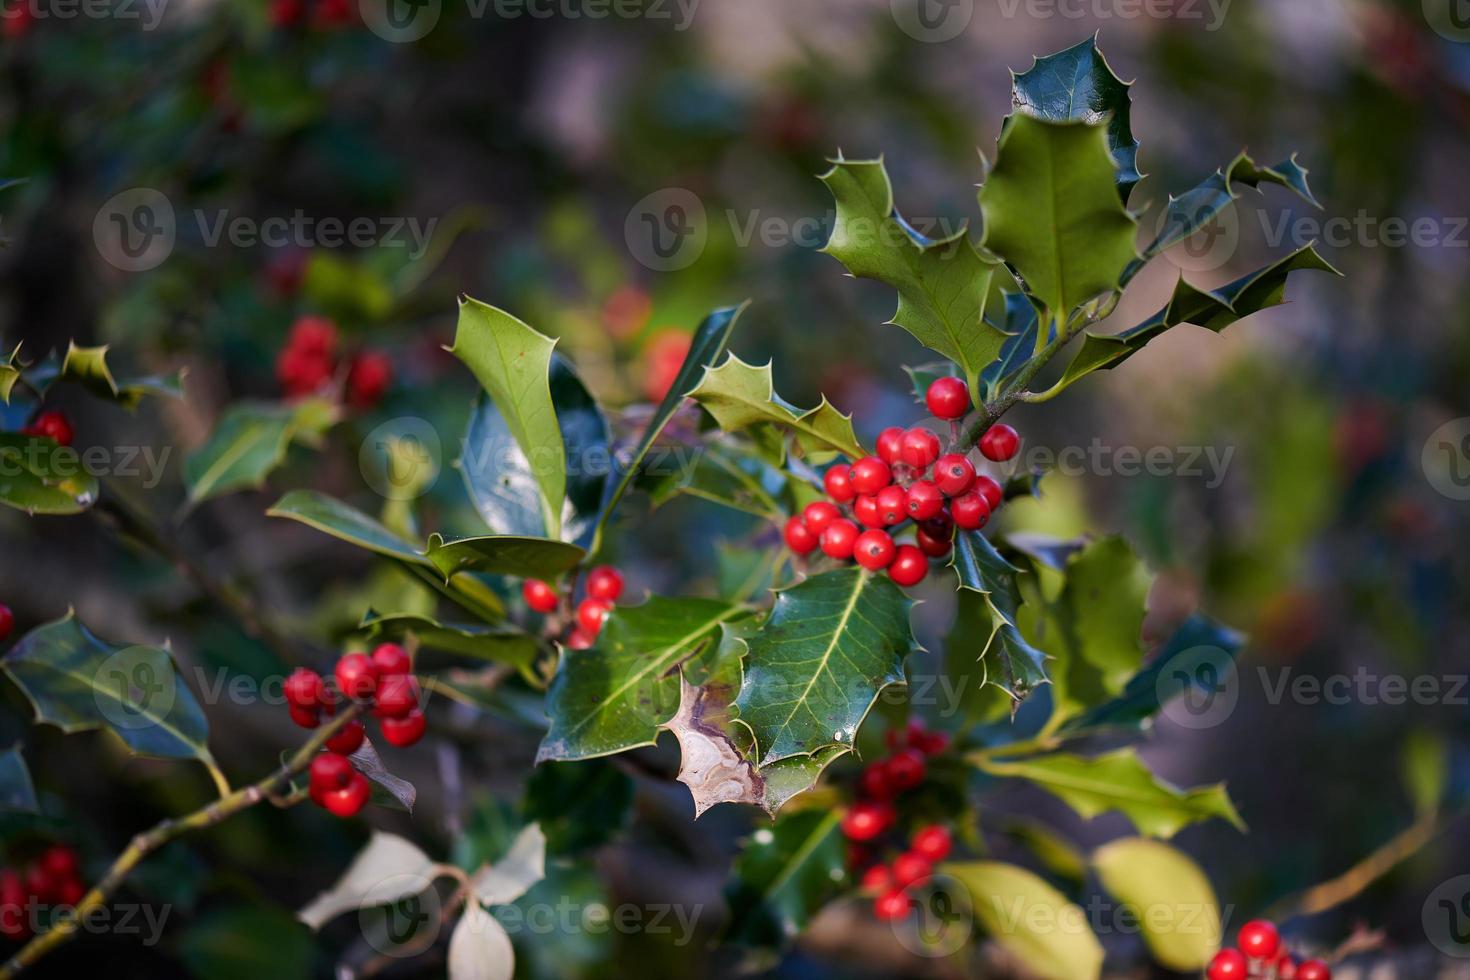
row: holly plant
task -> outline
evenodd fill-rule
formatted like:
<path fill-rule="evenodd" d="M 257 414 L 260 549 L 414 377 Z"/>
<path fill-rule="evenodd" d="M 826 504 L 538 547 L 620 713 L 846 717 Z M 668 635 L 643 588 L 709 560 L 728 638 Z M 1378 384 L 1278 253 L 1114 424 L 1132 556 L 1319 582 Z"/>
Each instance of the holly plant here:
<path fill-rule="evenodd" d="M 109 899 L 139 863 L 172 840 L 259 804 L 313 803 L 346 819 L 375 804 L 412 808 L 416 789 L 392 774 L 393 753 L 429 734 L 450 710 L 501 713 L 544 725 L 520 835 L 489 865 L 435 860 L 405 837 L 379 832 L 335 886 L 299 913 L 307 925 L 458 882 L 437 913 L 452 924 L 446 958 L 452 979 L 511 976 L 513 947 L 489 910 L 535 887 L 549 857 L 575 856 L 574 797 L 604 793 L 597 758 L 648 770 L 648 748 L 670 733 L 695 819 L 717 806 L 742 808 L 753 826 L 732 866 L 719 941 L 756 952 L 788 945 L 827 904 L 863 896 L 862 913 L 890 923 L 916 951 L 949 956 L 986 935 L 1039 978 L 1098 978 L 1105 952 L 1078 905 L 1095 886 L 1123 905 L 1205 916 L 1193 929 L 1152 916 L 1141 923 L 1149 954 L 1167 969 L 1220 976 L 1327 977 L 1325 963 L 1297 964 L 1264 922 L 1223 953 L 1219 904 L 1203 871 L 1166 840 L 1188 825 L 1217 819 L 1245 828 L 1223 785 L 1177 788 L 1150 770 L 1132 743 L 1174 698 L 1204 699 L 1229 669 L 1242 637 L 1198 612 L 1146 649 L 1141 639 L 1152 574 L 1120 535 L 1061 539 L 993 530 L 1016 497 L 1045 499 L 1044 474 L 1016 469 L 1022 434 L 1006 420 L 1138 355 L 1155 338 L 1184 323 L 1214 331 L 1281 302 L 1293 271 L 1336 272 L 1310 245 L 1211 289 L 1178 279 L 1166 303 L 1138 324 L 1101 328 L 1143 266 L 1214 222 L 1245 189 L 1272 184 L 1316 204 L 1295 158 L 1264 167 L 1243 153 L 1168 201 L 1158 234 L 1142 234 L 1129 198 L 1140 177 L 1128 92 L 1090 39 L 1013 76 L 1012 103 L 978 192 L 978 223 L 933 236 L 901 214 L 884 160 L 837 157 L 821 177 L 836 207 L 826 253 L 850 275 L 888 285 L 898 296 L 891 322 L 930 352 L 891 382 L 913 389 L 913 407 L 900 417 L 862 418 L 871 446 L 835 404 L 795 405 L 776 392 L 774 367 L 740 356 L 743 304 L 715 310 L 698 326 L 661 402 L 612 422 L 555 340 L 500 307 L 462 297 L 451 353 L 479 384 L 457 465 L 481 526 L 472 533 L 422 528 L 413 493 L 393 493 L 376 514 L 306 486 L 286 491 L 266 513 L 350 544 L 433 594 L 428 605 L 357 608 L 359 624 L 333 665 L 303 661 L 285 682 L 286 712 L 303 731 L 299 749 L 239 789 L 211 757 L 205 714 L 182 682 L 151 702 L 141 689 L 175 674 L 168 647 L 106 641 L 73 614 L 19 636 L 2 659 L 5 673 L 31 700 L 38 724 L 111 730 L 136 755 L 200 761 L 219 784 L 213 803 L 146 831 L 72 902 L 82 912 Z M 343 369 L 330 320 L 301 322 L 277 367 L 287 398 L 233 406 L 185 468 L 189 505 L 263 484 L 295 442 L 312 445 L 385 386 L 392 366 L 381 357 Z M 45 406 L 51 386 L 72 383 L 128 407 L 149 395 L 180 396 L 178 379 L 117 379 L 106 350 L 74 346 L 63 356 L 31 362 L 15 349 L 0 368 L 0 389 L 18 430 L 0 435 L 3 502 L 36 514 L 101 511 L 122 534 L 151 537 L 134 509 L 70 466 L 72 424 Z M 709 587 L 635 599 L 608 558 L 621 536 L 640 532 L 635 497 L 659 505 L 683 495 L 760 518 L 761 527 Z M 1037 787 L 1086 818 L 1121 812 L 1135 833 L 1088 852 L 1046 828 L 990 811 L 987 798 L 1015 781 Z M 917 596 L 953 594 L 954 622 L 940 649 L 921 649 L 912 624 Z M 13 977 L 76 932 L 64 922 L 28 940 L 21 925 L 5 931 L 20 944 L 0 975 Z M 387 439 L 389 483 L 412 490 L 416 441 Z M 271 635 L 231 582 L 214 582 L 216 598 Z M 1016 841 L 1036 859 L 1015 865 L 990 854 L 1000 836 Z M 19 753 L 5 758 L 8 793 L 31 794 Z M 918 694 L 940 682 L 956 693 L 951 709 L 936 714 Z M 1040 928 L 1013 908 L 1041 909 L 1077 928 Z M 74 882 L 74 866 L 61 856 L 51 886 Z M 673 445 L 686 465 L 655 467 Z M 4 879 L 0 894 L 24 897 L 24 885 Z"/>

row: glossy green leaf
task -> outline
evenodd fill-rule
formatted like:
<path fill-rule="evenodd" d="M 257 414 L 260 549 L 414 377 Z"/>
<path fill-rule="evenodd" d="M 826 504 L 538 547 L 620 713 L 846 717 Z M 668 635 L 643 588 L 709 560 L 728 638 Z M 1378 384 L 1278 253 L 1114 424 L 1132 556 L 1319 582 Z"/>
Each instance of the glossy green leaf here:
<path fill-rule="evenodd" d="M 1045 304 L 1053 322 L 1062 322 L 1075 306 L 1118 287 L 1125 269 L 1137 256 L 1134 244 L 1136 221 L 1119 200 L 1105 127 L 1078 123 L 1049 123 L 1023 114 L 1012 116 L 1000 140 L 996 164 L 978 195 L 985 220 L 984 245 L 1014 267 L 1029 293 Z"/>
<path fill-rule="evenodd" d="M 649 492 L 655 506 L 661 506 L 677 495 L 686 495 L 712 502 L 776 522 L 793 513 L 795 506 L 790 477 L 755 453 L 730 441 L 712 440 L 699 447 L 686 467 L 663 478 Z"/>
<path fill-rule="evenodd" d="M 1025 779 L 1054 794 L 1087 819 L 1115 809 L 1128 817 L 1143 835 L 1167 838 L 1189 824 L 1215 818 L 1225 819 L 1243 831 L 1244 825 L 1221 783 L 1184 791 L 1167 784 L 1152 773 L 1137 757 L 1133 749 L 1128 748 L 1089 758 L 1059 752 L 1015 761 L 980 760 L 979 768 L 992 775 Z"/>
<path fill-rule="evenodd" d="M 778 593 L 772 612 L 760 630 L 750 637 L 746 677 L 736 702 L 740 719 L 754 732 L 761 766 L 794 756 L 806 756 L 834 745 L 851 747 L 859 726 L 884 686 L 902 681 L 901 660 L 915 647 L 908 615 L 913 602 L 888 577 L 853 567 L 818 574 Z"/>
<path fill-rule="evenodd" d="M 997 686 L 1012 700 L 1012 712 L 1040 685 L 1049 682 L 1045 668 L 1046 654 L 1029 644 L 1018 627 L 1018 615 L 1021 599 L 1017 578 L 1020 571 L 1004 559 L 985 536 L 977 531 L 956 533 L 952 564 L 959 576 L 960 588 L 983 596 L 989 620 L 988 631 L 976 632 L 971 641 L 979 647 L 972 660 L 982 663 L 986 684 Z"/>
<path fill-rule="evenodd" d="M 555 342 L 508 313 L 467 297 L 461 299 L 455 340 L 450 352 L 464 362 L 496 405 L 510 433 L 528 461 L 528 468 L 542 494 L 543 523 L 549 536 L 558 538 L 566 490 L 565 449 L 551 393 L 549 374 Z"/>
<path fill-rule="evenodd" d="M 447 580 L 461 572 L 470 571 L 530 578 L 554 579 L 578 564 L 586 554 L 581 548 L 566 542 L 543 538 L 508 535 L 497 535 L 447 539 L 437 533 L 430 536 L 425 556 L 429 563 Z"/>
<path fill-rule="evenodd" d="M 359 625 L 373 641 L 400 640 L 411 633 L 422 647 L 494 662 L 507 663 L 523 669 L 531 664 L 538 652 L 537 639 L 520 628 L 508 623 L 483 624 L 442 622 L 429 616 L 415 613 L 381 614 L 370 608 Z"/>
<path fill-rule="evenodd" d="M 38 813 L 39 808 L 28 767 L 24 759 L 20 745 L 16 745 L 0 754 L 0 810 L 17 812 Z"/>
<path fill-rule="evenodd" d="M 765 424 L 775 424 L 794 433 L 797 442 L 806 452 L 814 454 L 839 453 L 855 458 L 865 455 L 854 434 L 850 416 L 842 414 L 824 398 L 817 408 L 805 411 L 793 407 L 774 393 L 770 362 L 759 367 L 748 364 L 732 353 L 720 367 L 707 369 L 701 381 L 691 394 L 715 419 L 723 430 L 731 432 Z"/>
<path fill-rule="evenodd" d="M 943 864 L 938 871 L 959 881 L 969 892 L 968 902 L 979 922 L 992 939 L 1040 980 L 1098 980 L 1105 953 L 1089 923 L 1088 914 L 1041 877 L 1023 867 L 992 861 Z"/>
<path fill-rule="evenodd" d="M 95 504 L 98 493 L 98 481 L 84 470 L 79 454 L 73 448 L 60 446 L 51 439 L 0 432 L 0 503 L 33 514 L 66 515 L 80 513 Z"/>
<path fill-rule="evenodd" d="M 145 396 L 152 395 L 179 398 L 183 397 L 183 370 L 169 376 L 154 376 L 117 380 L 107 362 L 108 346 L 82 347 L 71 341 L 61 366 L 61 377 L 77 382 L 97 396 L 113 400 L 130 410 L 134 409 Z"/>
<path fill-rule="evenodd" d="M 718 637 L 720 625 L 747 614 L 742 607 L 710 599 L 653 597 L 641 606 L 614 608 L 593 647 L 583 650 L 565 649 L 556 675 L 548 689 L 546 711 L 551 724 L 538 752 L 537 761 L 586 759 L 655 743 L 659 729 L 675 714 L 679 700 L 678 663 Z"/>
<path fill-rule="evenodd" d="M 798 811 L 754 832 L 735 861 L 731 882 L 725 893 L 731 914 L 726 935 L 737 943 L 754 946 L 783 946 L 795 938 L 825 904 L 840 894 L 849 884 L 845 860 L 846 842 L 840 831 L 842 810 L 823 808 Z"/>
<path fill-rule="evenodd" d="M 184 477 L 190 501 L 195 503 L 235 491 L 262 488 L 268 476 L 284 462 L 288 449 L 294 441 L 313 445 L 339 418 L 338 409 L 326 400 L 313 398 L 290 404 L 243 402 L 231 406 L 221 417 L 205 443 L 187 457 L 184 466 Z"/>
<path fill-rule="evenodd" d="M 290 491 L 265 513 L 269 516 L 295 520 L 361 548 L 414 564 L 424 564 L 426 559 L 413 543 L 399 536 L 370 516 L 339 500 L 314 490 L 299 489 Z"/>
<path fill-rule="evenodd" d="M 885 283 L 898 292 L 898 306 L 892 320 L 926 346 L 958 364 L 972 389 L 977 390 L 980 370 L 997 356 L 1006 337 L 982 318 L 996 263 L 983 259 L 971 242 L 965 226 L 940 238 L 928 238 L 909 225 L 895 209 L 891 184 L 882 160 L 837 160 L 821 178 L 833 195 L 836 209 L 832 234 L 823 251 L 838 259 L 852 275 Z"/>
<path fill-rule="evenodd" d="M 114 644 L 96 637 L 70 612 L 64 618 L 33 629 L 19 640 L 0 662 L 7 675 L 17 684 L 35 709 L 37 723 L 50 723 L 69 733 L 102 728 L 115 733 L 134 754 L 162 758 L 194 758 L 212 765 L 206 720 L 194 696 L 176 672 L 169 651 L 158 647 Z"/>
<path fill-rule="evenodd" d="M 1031 69 L 1013 76 L 1012 104 L 1018 112 L 1052 122 L 1082 122 L 1090 124 L 1106 124 L 1108 145 L 1117 169 L 1116 181 L 1121 198 L 1126 203 L 1130 191 L 1141 177 L 1137 167 L 1138 142 L 1131 132 L 1130 83 L 1123 82 L 1111 69 L 1098 47 L 1096 35 L 1062 51 L 1036 59 Z"/>
<path fill-rule="evenodd" d="M 1122 838 L 1103 846 L 1093 854 L 1093 863 L 1103 887 L 1133 913 L 1154 960 L 1171 970 L 1183 973 L 1196 973 L 1204 969 L 1220 948 L 1222 935 L 1221 908 L 1206 874 L 1188 855 L 1165 843 L 1144 838 Z"/>

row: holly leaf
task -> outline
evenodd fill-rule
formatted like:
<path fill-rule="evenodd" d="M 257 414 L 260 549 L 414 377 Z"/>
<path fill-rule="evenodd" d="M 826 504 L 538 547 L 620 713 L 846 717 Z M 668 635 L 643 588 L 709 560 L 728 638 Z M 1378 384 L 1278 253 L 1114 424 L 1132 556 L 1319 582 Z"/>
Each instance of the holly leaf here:
<path fill-rule="evenodd" d="M 263 486 L 268 476 L 282 464 L 292 443 L 318 444 L 323 433 L 340 419 L 340 410 L 325 399 L 311 398 L 290 404 L 240 402 L 227 409 L 204 444 L 185 458 L 184 478 L 190 504 L 244 489 L 257 489 Z"/>
<path fill-rule="evenodd" d="M 551 357 L 556 341 L 543 335 L 510 314 L 467 297 L 461 297 L 455 341 L 449 351 L 468 366 L 499 411 L 504 424 L 529 463 L 528 468 L 541 492 L 543 522 L 547 535 L 558 538 L 566 492 L 565 449 L 550 386 Z"/>
<path fill-rule="evenodd" d="M 1093 36 L 1063 51 L 1035 59 L 1031 69 L 1013 76 L 1012 103 L 1016 111 L 1038 119 L 1056 123 L 1081 122 L 1093 125 L 1106 124 L 1107 144 L 1116 168 L 1115 180 L 1121 200 L 1126 203 L 1131 189 L 1142 178 L 1137 168 L 1138 142 L 1131 132 L 1130 83 L 1123 82 L 1108 65 Z"/>
<path fill-rule="evenodd" d="M 1022 114 L 1012 116 L 1001 137 L 995 165 L 978 196 L 985 221 L 983 245 L 1012 265 L 1028 291 L 1046 306 L 1052 323 L 1061 323 L 1075 306 L 1118 287 L 1124 271 L 1137 256 L 1134 244 L 1136 220 L 1120 202 L 1115 183 L 1117 172 L 1109 151 L 1106 128 L 1077 122 L 1053 123 Z"/>
<path fill-rule="evenodd" d="M 471 657 L 482 660 L 511 664 L 519 669 L 526 669 L 534 661 L 538 648 L 535 638 L 519 627 L 508 623 L 483 624 L 443 622 L 432 617 L 415 613 L 382 614 L 369 608 L 359 625 L 372 641 L 401 640 L 411 634 L 421 647 Z"/>
<path fill-rule="evenodd" d="M 0 754 L 0 810 L 35 814 L 40 812 L 30 774 L 19 744 Z"/>
<path fill-rule="evenodd" d="M 1090 758 L 1060 753 L 1013 761 L 979 759 L 979 768 L 992 775 L 1027 780 L 1062 799 L 1086 820 L 1113 809 L 1124 813 L 1143 835 L 1168 838 L 1187 825 L 1213 818 L 1225 819 L 1242 831 L 1245 826 L 1221 783 L 1183 791 L 1159 779 L 1137 757 L 1133 749 L 1129 748 Z"/>
<path fill-rule="evenodd" d="M 1153 959 L 1170 970 L 1182 973 L 1200 973 L 1220 949 L 1222 933 L 1221 907 L 1205 872 L 1184 853 L 1165 843 L 1144 838 L 1122 838 L 1108 843 L 1094 853 L 1092 861 L 1103 887 L 1126 907 L 1132 909 Z"/>
<path fill-rule="evenodd" d="M 998 686 L 1011 700 L 1012 714 L 1037 686 L 1049 682 L 1044 666 L 1046 655 L 1028 643 L 1018 626 L 1018 612 L 1022 597 L 1016 580 L 1021 571 L 1004 559 L 985 536 L 977 531 L 961 531 L 956 534 L 952 564 L 959 577 L 960 589 L 979 594 L 983 598 L 989 623 L 984 645 L 976 658 L 985 668 L 985 684 Z"/>
<path fill-rule="evenodd" d="M 793 431 L 798 444 L 807 453 L 816 455 L 840 453 L 855 459 L 865 454 L 856 439 L 850 416 L 840 412 L 824 398 L 819 406 L 808 411 L 795 408 L 775 394 L 770 363 L 758 367 L 748 364 L 732 353 L 719 368 L 707 368 L 700 384 L 689 394 L 709 412 L 724 431 L 731 432 L 766 424 L 774 424 Z"/>
<path fill-rule="evenodd" d="M 786 758 L 808 756 L 833 745 L 851 747 L 858 728 L 884 687 L 902 680 L 901 661 L 915 646 L 908 617 L 912 603 L 890 579 L 853 567 L 818 574 L 778 593 L 774 607 L 761 629 L 750 637 L 747 675 L 735 702 L 742 722 L 750 728 L 760 749 L 757 756 L 762 767 Z"/>
<path fill-rule="evenodd" d="M 141 645 L 120 645 L 98 638 L 70 610 L 64 618 L 33 629 L 17 642 L 0 664 L 33 705 L 36 722 L 55 725 L 67 734 L 103 728 L 118 736 L 133 754 L 157 758 L 196 759 L 212 767 L 214 762 L 207 745 L 207 722 L 194 696 L 178 675 L 168 649 Z"/>
<path fill-rule="evenodd" d="M 414 543 L 397 534 L 367 514 L 348 504 L 316 490 L 298 489 L 288 492 L 266 511 L 267 516 L 294 520 L 366 550 L 411 564 L 425 565 L 425 558 Z"/>
<path fill-rule="evenodd" d="M 839 260 L 853 276 L 881 281 L 898 291 L 898 306 L 891 322 L 906 330 L 922 344 L 958 364 L 972 389 L 976 391 L 980 370 L 997 356 L 1006 337 L 982 318 L 996 264 L 978 254 L 963 223 L 955 232 L 939 238 L 928 238 L 908 224 L 894 207 L 892 187 L 882 160 L 837 160 L 821 179 L 832 193 L 836 208 L 832 235 L 822 251 Z"/>
<path fill-rule="evenodd" d="M 21 344 L 17 343 L 15 347 L 5 356 L 0 364 L 0 402 L 9 404 L 11 393 L 15 384 L 22 377 L 22 368 L 17 362 Z"/>
<path fill-rule="evenodd" d="M 185 373 L 181 370 L 170 376 L 149 376 L 118 381 L 114 376 L 107 362 L 108 345 L 81 348 L 74 340 L 69 343 L 67 352 L 62 361 L 61 377 L 75 381 L 95 395 L 118 402 L 130 411 L 135 409 L 145 396 L 152 395 L 177 398 L 183 398 L 182 380 Z"/>
<path fill-rule="evenodd" d="M 692 496 L 773 521 L 780 521 L 793 512 L 795 505 L 789 475 L 756 454 L 720 439 L 705 443 L 686 467 L 665 477 L 649 491 L 654 507 L 661 506 L 677 495 Z"/>
<path fill-rule="evenodd" d="M 482 393 L 472 412 L 459 465 L 474 506 L 494 533 L 535 537 L 548 536 L 537 478 L 506 417 L 494 400 Z M 564 357 L 552 355 L 547 380 L 564 451 L 563 468 L 567 478 L 559 538 L 586 547 L 591 543 L 606 487 L 613 465 L 608 424 L 597 404 Z"/>
<path fill-rule="evenodd" d="M 850 885 L 845 863 L 846 843 L 840 832 L 841 809 L 815 808 L 794 813 L 752 834 L 734 863 L 731 882 L 725 891 L 730 914 L 727 937 L 740 944 L 760 947 L 785 945 L 802 931 L 820 908 Z"/>
<path fill-rule="evenodd" d="M 537 761 L 587 759 L 655 743 L 659 729 L 677 712 L 679 693 L 677 665 L 717 637 L 720 625 L 748 614 L 743 607 L 709 599 L 655 597 L 638 607 L 615 607 L 593 647 L 583 650 L 566 649 L 547 693 L 546 710 L 551 725 L 538 750 Z"/>
<path fill-rule="evenodd" d="M 586 554 L 584 550 L 570 543 L 544 538 L 509 535 L 497 535 L 447 539 L 437 533 L 430 535 L 424 558 L 447 580 L 460 572 L 469 571 L 553 580 L 579 563 Z"/>
<path fill-rule="evenodd" d="M 349 756 L 350 763 L 374 784 L 374 802 L 382 805 L 391 801 L 411 814 L 417 798 L 416 788 L 412 783 L 393 774 L 386 766 L 370 740 L 364 737 L 362 745 Z"/>
<path fill-rule="evenodd" d="M 99 482 L 86 472 L 76 451 L 47 438 L 0 432 L 0 503 L 32 514 L 67 515 L 83 512 L 96 503 Z"/>
<path fill-rule="evenodd" d="M 987 365 L 980 376 L 987 400 L 996 396 L 1004 389 L 1006 381 L 1030 360 L 1036 350 L 1040 316 L 1030 298 L 1025 293 L 1016 292 L 1004 294 L 1006 332 L 1010 335 L 1006 339 L 997 357 Z M 1055 337 L 1055 325 L 1048 330 L 1048 342 Z"/>
<path fill-rule="evenodd" d="M 1089 924 L 1087 914 L 1044 879 L 1023 867 L 992 861 L 941 864 L 939 872 L 955 879 L 967 890 L 968 905 L 989 936 L 1039 980 L 1097 980 L 1100 976 L 1105 952 Z"/>

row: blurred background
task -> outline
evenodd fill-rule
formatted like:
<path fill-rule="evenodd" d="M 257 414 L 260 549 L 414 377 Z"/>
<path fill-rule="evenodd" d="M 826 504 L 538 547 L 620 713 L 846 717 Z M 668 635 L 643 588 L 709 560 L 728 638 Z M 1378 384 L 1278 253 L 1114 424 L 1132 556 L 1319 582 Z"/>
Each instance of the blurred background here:
<path fill-rule="evenodd" d="M 1250 833 L 1217 823 L 1189 828 L 1175 841 L 1205 866 L 1235 923 L 1347 871 L 1415 825 L 1404 772 L 1424 745 L 1448 746 L 1453 812 L 1469 779 L 1470 317 L 1470 32 L 1455 0 L 1155 0 L 1004 0 L 915 6 L 900 0 L 653 0 L 621 4 L 440 0 L 388 9 L 371 0 L 141 0 L 89 8 L 8 0 L 0 46 L 0 177 L 20 181 L 0 191 L 0 340 L 37 358 L 68 343 L 105 344 L 133 374 L 187 369 L 184 400 L 148 400 L 133 414 L 63 391 L 79 445 L 138 448 L 140 469 L 104 481 L 214 578 L 244 583 L 306 648 L 324 653 L 355 623 L 370 590 L 393 588 L 363 555 L 263 512 L 285 488 L 312 485 L 376 510 L 358 449 L 390 419 L 426 418 L 443 437 L 442 470 L 418 506 L 426 528 L 472 530 L 474 517 L 452 466 L 474 382 L 446 353 L 460 292 L 505 308 L 553 337 L 625 428 L 668 386 L 694 327 L 709 309 L 753 299 L 731 344 L 746 361 L 774 360 L 777 390 L 800 406 L 827 394 L 864 436 L 921 417 L 899 365 L 933 359 L 888 320 L 893 295 L 822 256 L 832 202 L 817 177 L 831 156 L 885 157 L 904 214 L 952 222 L 979 217 L 974 193 L 1009 105 L 1009 72 L 1093 34 L 1131 91 L 1143 179 L 1130 201 L 1150 233 L 1163 203 L 1248 148 L 1262 164 L 1299 154 L 1322 211 L 1280 190 L 1246 191 L 1231 218 L 1148 267 L 1105 327 L 1127 327 L 1160 306 L 1177 277 L 1215 287 L 1311 240 L 1345 275 L 1294 277 L 1285 304 L 1218 334 L 1177 328 L 1127 364 L 1009 417 L 1031 450 L 1057 462 L 1042 499 L 1010 508 L 1003 530 L 1123 532 L 1157 572 L 1156 608 L 1201 608 L 1251 635 L 1228 710 L 1209 719 L 1160 718 L 1147 757 L 1176 784 L 1227 781 Z M 529 930 L 514 934 L 524 976 L 696 976 L 734 971 L 734 956 L 708 950 L 732 853 L 753 815 L 721 807 L 693 824 L 685 788 L 621 766 L 542 767 L 522 798 L 538 732 L 509 709 L 492 714 L 456 708 L 403 765 L 423 797 L 415 816 L 375 815 L 442 858 L 498 855 L 518 814 L 562 815 L 591 806 L 604 832 L 572 841 L 542 889 L 580 901 L 675 902 L 709 910 L 692 937 Z M 257 811 L 171 847 L 140 869 L 132 894 L 172 912 L 157 944 L 114 933 L 88 935 L 36 974 L 160 977 L 330 976 L 339 957 L 363 975 L 441 975 L 442 959 L 379 963 L 346 922 L 315 940 L 291 915 L 349 862 L 367 829 L 308 809 Z M 196 677 L 280 675 L 281 652 L 238 626 L 169 563 L 123 544 L 93 517 L 36 518 L 0 511 L 0 594 L 24 630 L 75 608 L 104 637 L 171 644 Z M 231 401 L 284 398 L 280 351 L 299 315 L 330 316 L 349 355 L 386 354 L 391 381 L 315 447 L 295 446 L 266 486 L 189 506 L 181 468 Z M 37 835 L 72 839 L 95 871 L 139 829 L 206 798 L 208 782 L 190 767 L 127 759 L 104 736 L 28 727 L 29 706 L 9 688 L 0 739 L 23 742 L 47 815 L 0 821 L 12 852 Z M 1285 923 L 1295 943 L 1331 950 L 1361 924 L 1383 932 L 1340 976 L 1470 977 L 1435 939 L 1436 889 L 1470 871 L 1464 821 L 1449 819 L 1344 903 Z M 614 548 L 634 592 L 688 592 L 739 569 L 738 546 L 774 533 L 687 498 L 654 511 L 636 502 Z M 913 958 L 871 919 L 838 907 L 784 960 L 754 967 L 789 977 L 1013 975 L 985 953 L 967 964 Z M 216 756 L 242 780 L 293 742 L 278 706 L 208 702 Z M 999 791 L 992 812 L 1035 819 L 1087 847 L 1125 828 L 1114 816 L 1083 823 L 1051 797 Z M 1104 935 L 1119 976 L 1154 976 L 1135 935 Z M 939 587 L 919 613 L 925 645 L 940 649 L 954 607 Z"/>

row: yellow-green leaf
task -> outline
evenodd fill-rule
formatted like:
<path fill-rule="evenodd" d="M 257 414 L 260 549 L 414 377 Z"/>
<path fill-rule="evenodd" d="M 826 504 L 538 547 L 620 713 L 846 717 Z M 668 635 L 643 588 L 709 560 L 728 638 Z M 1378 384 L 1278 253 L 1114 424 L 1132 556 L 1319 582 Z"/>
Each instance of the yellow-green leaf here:
<path fill-rule="evenodd" d="M 959 881 L 969 892 L 969 903 L 977 919 L 992 939 L 1018 960 L 1040 980 L 1098 980 L 1105 953 L 1089 923 L 1085 912 L 1037 874 L 1021 867 L 993 861 L 942 864 L 939 871 Z"/>
<path fill-rule="evenodd" d="M 849 416 L 840 412 L 824 398 L 819 406 L 808 411 L 795 408 L 775 394 L 770 363 L 758 367 L 747 363 L 732 353 L 718 368 L 708 368 L 699 384 L 689 395 L 709 411 L 724 431 L 736 431 L 765 424 L 773 424 L 791 430 L 802 449 L 810 454 L 839 453 L 856 458 L 865 454 L 858 442 Z"/>
<path fill-rule="evenodd" d="M 1156 961 L 1171 970 L 1184 973 L 1203 970 L 1220 947 L 1222 934 L 1221 909 L 1207 876 L 1191 858 L 1170 845 L 1144 838 L 1125 838 L 1111 842 L 1093 853 L 1093 864 L 1104 888 L 1134 913 L 1147 946 Z"/>

